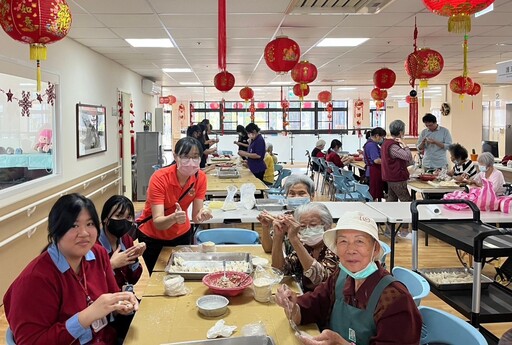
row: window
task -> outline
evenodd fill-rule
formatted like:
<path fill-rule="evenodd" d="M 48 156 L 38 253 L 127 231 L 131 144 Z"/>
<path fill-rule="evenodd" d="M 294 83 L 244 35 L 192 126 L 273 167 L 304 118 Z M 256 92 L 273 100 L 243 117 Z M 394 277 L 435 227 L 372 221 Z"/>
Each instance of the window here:
<path fill-rule="evenodd" d="M 55 148 L 53 144 L 54 140 L 55 106 L 51 103 L 55 103 L 55 85 L 43 83 L 43 91 L 36 94 L 36 81 L 20 77 L 0 73 L 0 97 L 0 190 L 45 176 L 53 174 L 55 163 L 54 154 Z"/>
<path fill-rule="evenodd" d="M 374 101 L 370 101 L 370 127 L 374 128 L 375 127 L 380 127 L 385 128 L 386 120 L 386 108 L 385 106 L 378 110 L 376 109 L 376 105 Z"/>

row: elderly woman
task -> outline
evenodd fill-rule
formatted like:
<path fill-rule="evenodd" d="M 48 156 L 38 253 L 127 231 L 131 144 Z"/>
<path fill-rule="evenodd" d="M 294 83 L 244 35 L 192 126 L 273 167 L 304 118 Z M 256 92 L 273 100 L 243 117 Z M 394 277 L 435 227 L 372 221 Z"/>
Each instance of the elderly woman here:
<path fill-rule="evenodd" d="M 285 196 L 287 200 L 288 207 L 295 208 L 301 205 L 309 203 L 313 200 L 315 188 L 314 182 L 306 175 L 291 175 L 286 180 L 284 187 Z M 272 249 L 272 233 L 271 228 L 275 217 L 263 210 L 257 217 L 262 226 L 261 243 L 265 252 L 270 253 Z M 289 242 L 285 239 L 286 254 L 291 253 L 292 248 Z"/>
<path fill-rule="evenodd" d="M 327 279 L 337 269 L 337 259 L 334 253 L 326 247 L 323 241 L 323 233 L 332 227 L 332 217 L 329 211 L 325 205 L 318 203 L 310 203 L 296 208 L 294 215 L 286 215 L 276 218 L 273 223 L 274 229 L 272 252 L 272 266 L 281 270 L 287 275 L 295 275 L 299 280 L 304 291 L 311 291 L 319 284 Z M 293 249 L 291 253 L 285 257 L 282 249 L 285 237 L 286 234 Z"/>
<path fill-rule="evenodd" d="M 480 172 L 473 177 L 473 179 L 468 181 L 471 184 L 480 187 L 482 186 L 482 179 L 487 179 L 493 184 L 493 188 L 497 196 L 504 195 L 505 191 L 505 187 L 503 186 L 505 183 L 504 177 L 502 172 L 494 168 L 494 157 L 490 152 L 485 152 L 480 154 L 478 158 L 478 167 Z"/>
<path fill-rule="evenodd" d="M 312 338 L 301 337 L 302 343 L 307 345 L 318 344 L 356 344 L 360 345 L 389 344 L 411 345 L 419 343 L 422 323 L 420 314 L 411 296 L 404 285 L 398 282 L 381 266 L 379 261 L 383 252 L 378 240 L 378 229 L 374 220 L 359 212 L 346 212 L 339 220 L 336 227 L 325 232 L 323 236 L 324 242 L 339 258 L 339 270 L 313 291 L 298 296 L 285 286 L 279 288 L 275 300 L 285 311 L 286 315 L 298 324 L 317 323 L 324 332 Z"/>
<path fill-rule="evenodd" d="M 449 149 L 451 160 L 454 165 L 453 169 L 447 172 L 447 176 L 451 176 L 457 181 L 462 181 L 471 178 L 477 174 L 477 168 L 473 162 L 468 159 L 468 151 L 461 145 L 457 143 L 450 145 Z"/>
<path fill-rule="evenodd" d="M 311 157 L 325 158 L 325 154 L 323 151 L 325 147 L 326 143 L 325 140 L 321 139 L 319 139 L 316 144 L 314 149 L 313 149 L 311 153 Z M 312 162 L 313 171 L 318 171 L 319 169 L 319 165 L 314 162 Z"/>

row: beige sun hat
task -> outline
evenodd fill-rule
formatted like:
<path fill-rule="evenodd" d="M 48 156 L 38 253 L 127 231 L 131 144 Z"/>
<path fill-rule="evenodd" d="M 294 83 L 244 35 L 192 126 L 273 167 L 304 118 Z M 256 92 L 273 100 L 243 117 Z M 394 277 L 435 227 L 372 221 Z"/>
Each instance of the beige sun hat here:
<path fill-rule="evenodd" d="M 380 261 L 384 254 L 384 250 L 380 244 L 378 236 L 378 228 L 376 222 L 371 218 L 358 211 L 345 212 L 339 219 L 335 228 L 325 231 L 323 235 L 323 240 L 326 246 L 332 251 L 337 254 L 337 232 L 345 230 L 357 230 L 368 234 L 376 240 L 379 244 L 380 250 L 379 255 L 374 259 Z"/>

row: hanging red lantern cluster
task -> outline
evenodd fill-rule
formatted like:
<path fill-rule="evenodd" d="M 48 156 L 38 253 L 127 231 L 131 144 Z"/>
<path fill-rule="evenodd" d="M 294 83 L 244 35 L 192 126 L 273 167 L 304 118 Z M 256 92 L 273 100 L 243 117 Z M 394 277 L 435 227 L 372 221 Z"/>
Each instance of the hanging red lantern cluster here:
<path fill-rule="evenodd" d="M 218 110 L 220 107 L 219 103 L 215 102 L 211 102 L 209 106 L 210 108 L 210 109 L 214 110 Z"/>
<path fill-rule="evenodd" d="M 312 82 L 316 79 L 317 75 L 317 69 L 315 65 L 307 61 L 301 61 L 294 66 L 291 72 L 291 76 L 293 80 L 301 85 L 301 88 L 306 89 L 308 84 Z"/>
<path fill-rule="evenodd" d="M 267 65 L 270 69 L 278 73 L 285 73 L 291 70 L 296 65 L 300 58 L 300 47 L 295 41 L 285 36 L 278 36 L 266 45 L 264 52 L 264 58 Z"/>
<path fill-rule="evenodd" d="M 329 102 L 326 107 L 327 112 L 327 116 L 329 124 L 329 133 L 331 133 L 332 125 L 333 110 L 333 106 L 332 102 L 329 101 Z"/>
<path fill-rule="evenodd" d="M 159 97 L 159 104 L 168 104 L 173 105 L 177 100 L 175 96 L 171 95 L 167 96 Z"/>
<path fill-rule="evenodd" d="M 282 118 L 283 126 L 283 130 L 286 131 L 289 124 L 288 119 L 288 115 L 289 107 L 290 105 L 288 100 L 282 98 L 281 103 L 282 111 L 283 113 Z"/>
<path fill-rule="evenodd" d="M 55 0 L 51 1 L 37 0 L 28 1 L 24 0 L 2 0 L 0 3 L 0 23 L 4 31 L 12 38 L 23 43 L 30 44 L 30 60 L 37 60 L 37 91 L 41 92 L 41 79 L 40 60 L 46 60 L 47 55 L 46 44 L 50 44 L 60 40 L 67 35 L 71 27 L 72 19 L 69 7 L 65 0 Z"/>
<path fill-rule="evenodd" d="M 309 94 L 310 90 L 309 86 L 306 83 L 304 89 L 301 84 L 295 84 L 293 88 L 293 92 L 295 96 L 299 97 L 299 101 L 303 101 L 303 98 Z"/>
<path fill-rule="evenodd" d="M 359 99 L 355 101 L 354 106 L 354 119 L 353 117 L 354 128 L 358 128 L 358 136 L 360 137 L 362 136 L 361 129 L 363 117 L 363 112 L 364 102 L 360 99 Z"/>
<path fill-rule="evenodd" d="M 318 101 L 322 102 L 323 103 L 327 103 L 331 101 L 332 97 L 332 95 L 330 91 L 324 90 L 319 93 L 317 97 Z"/>
<path fill-rule="evenodd" d="M 386 90 L 382 90 L 377 87 L 371 91 L 371 97 L 376 101 L 382 101 L 386 99 L 388 94 Z"/>
<path fill-rule="evenodd" d="M 452 79 L 449 84 L 450 88 L 451 91 L 458 94 L 459 94 L 461 98 L 463 95 L 472 91 L 474 84 L 474 83 L 470 77 L 464 76 L 459 76 L 457 77 Z"/>
<path fill-rule="evenodd" d="M 449 17 L 448 26 L 448 31 L 458 33 L 466 33 L 471 31 L 471 15 L 483 10 L 492 4 L 495 0 L 423 0 L 424 3 L 427 9 L 438 15 Z"/>
<path fill-rule="evenodd" d="M 241 89 L 239 93 L 240 97 L 246 101 L 247 102 L 253 98 L 254 96 L 254 91 L 249 87 L 245 87 Z"/>
<path fill-rule="evenodd" d="M 444 60 L 441 54 L 434 50 L 427 48 L 422 48 L 410 54 L 409 54 L 405 62 L 405 68 L 407 73 L 412 79 L 412 85 L 414 88 L 414 81 L 418 78 L 420 81 L 420 88 L 424 88 L 428 86 L 428 79 L 435 77 L 441 72 L 444 66 Z"/>
<path fill-rule="evenodd" d="M 227 71 L 220 71 L 214 78 L 214 85 L 216 89 L 222 92 L 227 92 L 231 90 L 234 86 L 235 82 L 235 78 L 232 74 Z"/>
<path fill-rule="evenodd" d="M 395 72 L 388 68 L 381 68 L 374 73 L 373 77 L 373 81 L 375 86 L 380 89 L 388 89 L 392 87 L 395 83 L 396 79 L 396 75 Z"/>

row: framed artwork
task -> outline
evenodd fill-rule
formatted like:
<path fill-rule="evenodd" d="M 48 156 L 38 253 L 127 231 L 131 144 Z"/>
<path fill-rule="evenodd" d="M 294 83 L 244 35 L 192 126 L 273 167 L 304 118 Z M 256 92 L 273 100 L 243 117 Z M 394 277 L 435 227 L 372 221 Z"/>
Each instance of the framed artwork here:
<path fill-rule="evenodd" d="M 81 104 L 79 102 L 76 106 L 76 112 L 77 120 L 76 124 L 77 132 L 77 158 L 106 151 L 107 150 L 106 129 L 106 107 L 102 106 Z"/>

